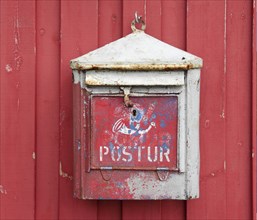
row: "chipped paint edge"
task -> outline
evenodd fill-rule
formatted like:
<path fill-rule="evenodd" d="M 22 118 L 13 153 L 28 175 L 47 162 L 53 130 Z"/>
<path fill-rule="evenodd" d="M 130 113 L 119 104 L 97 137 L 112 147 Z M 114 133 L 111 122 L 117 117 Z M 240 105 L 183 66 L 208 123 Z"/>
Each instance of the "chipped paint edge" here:
<path fill-rule="evenodd" d="M 60 161 L 59 168 L 59 175 L 64 178 L 69 178 L 67 179 L 71 180 L 74 178 L 72 176 L 62 170 L 62 164 Z"/>
<path fill-rule="evenodd" d="M 195 69 L 199 69 L 203 67 L 202 61 L 196 64 L 189 63 L 181 64 L 92 64 L 80 63 L 74 60 L 70 61 L 70 68 L 74 70 L 117 70 L 142 71 L 142 70 L 149 71 L 154 71 L 173 70 L 184 70 Z"/>

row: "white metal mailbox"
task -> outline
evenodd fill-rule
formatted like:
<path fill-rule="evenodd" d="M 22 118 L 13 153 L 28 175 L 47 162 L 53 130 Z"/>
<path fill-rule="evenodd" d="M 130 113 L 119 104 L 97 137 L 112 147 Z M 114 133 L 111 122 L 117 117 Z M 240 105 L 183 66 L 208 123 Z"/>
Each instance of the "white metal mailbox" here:
<path fill-rule="evenodd" d="M 71 68 L 73 69 L 74 85 L 74 196 L 83 199 L 190 199 L 199 197 L 199 107 L 200 69 L 202 65 L 202 59 L 167 44 L 139 30 L 135 30 L 127 36 L 71 61 Z"/>

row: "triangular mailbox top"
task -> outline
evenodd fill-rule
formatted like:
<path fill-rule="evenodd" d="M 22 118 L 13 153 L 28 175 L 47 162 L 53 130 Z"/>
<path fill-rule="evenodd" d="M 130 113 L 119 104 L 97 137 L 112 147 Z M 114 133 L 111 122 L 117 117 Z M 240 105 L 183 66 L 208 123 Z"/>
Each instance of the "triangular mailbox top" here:
<path fill-rule="evenodd" d="M 75 59 L 71 60 L 70 65 L 72 69 L 85 70 L 99 69 L 114 70 L 152 70 L 171 70 L 180 69 L 184 70 L 202 68 L 202 59 L 198 57 L 163 42 L 147 34 L 143 31 L 138 30 L 122 38 Z"/>

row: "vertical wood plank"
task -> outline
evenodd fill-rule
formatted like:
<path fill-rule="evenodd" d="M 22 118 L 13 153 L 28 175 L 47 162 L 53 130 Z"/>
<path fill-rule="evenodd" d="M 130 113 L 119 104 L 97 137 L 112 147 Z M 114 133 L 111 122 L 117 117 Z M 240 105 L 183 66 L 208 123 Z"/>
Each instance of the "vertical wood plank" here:
<path fill-rule="evenodd" d="M 1 52 L 0 56 L 1 62 L 0 99 L 1 99 L 0 120 L 1 124 L 0 143 L 0 168 L 0 194 L 1 198 L 0 211 L 0 219 L 34 219 L 35 173 L 35 161 L 33 158 L 35 151 L 35 79 L 36 75 L 35 70 L 35 54 L 36 50 L 35 45 L 35 1 L 25 1 L 21 3 L 20 1 L 0 1 L 1 9 L 0 13 L 1 19 Z"/>
<path fill-rule="evenodd" d="M 167 0 L 162 0 L 161 15 L 162 22 L 161 35 L 162 40 L 174 46 L 182 49 L 186 49 L 186 0 L 171 1 Z M 161 220 L 170 219 L 186 219 L 186 201 L 181 201 L 161 201 Z"/>
<path fill-rule="evenodd" d="M 73 173 L 73 159 L 72 122 L 72 72 L 69 66 L 69 61 L 73 58 L 80 56 L 96 48 L 97 47 L 98 21 L 98 1 L 81 1 L 78 0 L 74 1 L 61 1 L 61 64 L 60 71 L 61 69 L 60 88 L 60 173 L 59 218 L 62 219 L 88 219 L 92 220 L 97 218 L 97 201 L 85 201 L 72 198 L 73 196 L 73 183 L 72 179 Z"/>
<path fill-rule="evenodd" d="M 122 0 L 99 0 L 98 5 L 99 3 L 98 12 L 99 16 L 98 27 L 98 47 L 99 47 L 116 40 L 122 37 Z M 98 201 L 97 214 L 97 220 L 117 220 L 121 219 L 121 201 Z"/>
<path fill-rule="evenodd" d="M 130 219 L 136 220 L 140 220 L 144 219 L 151 220 L 156 220 L 161 219 L 161 202 L 159 201 L 153 201 L 145 200 L 137 201 L 139 200 L 133 201 L 134 200 L 130 201 L 124 201 L 123 204 L 123 218 L 121 219 L 128 220 L 132 220 Z"/>
<path fill-rule="evenodd" d="M 186 48 L 186 9 L 187 11 L 186 4 L 186 0 L 180 0 L 174 1 L 166 0 L 162 0 L 162 31 L 161 29 L 162 35 L 162 39 L 163 41 L 181 49 L 185 50 Z"/>
<path fill-rule="evenodd" d="M 257 89 L 257 79 L 256 81 L 257 74 L 256 51 L 257 53 L 256 46 L 256 39 L 257 35 L 256 24 L 256 0 L 252 0 L 252 9 L 253 7 L 252 14 L 253 14 L 252 19 L 252 199 L 253 203 L 252 218 L 256 218 L 257 208 L 257 192 L 256 194 L 257 188 L 257 184 L 256 179 L 257 175 L 256 162 L 256 154 L 257 134 L 256 126 L 257 118 Z"/>
<path fill-rule="evenodd" d="M 152 1 L 145 1 L 145 16 L 146 28 L 146 33 L 150 34 L 152 36 L 157 38 L 161 40 L 162 36 L 162 28 L 163 30 L 162 23 L 162 19 L 163 15 L 162 8 L 162 1 L 160 0 L 156 0 Z"/>
<path fill-rule="evenodd" d="M 225 47 L 224 36 L 226 35 L 225 20 L 226 1 L 198 1 L 188 0 L 187 5 L 187 50 L 192 53 L 197 55 L 204 59 L 204 66 L 201 75 L 201 103 L 200 112 L 201 116 L 200 123 L 200 148 L 201 152 L 200 193 L 200 199 L 189 201 L 187 203 L 187 219 L 222 219 L 226 218 L 226 147 L 225 143 L 226 131 L 225 127 L 226 109 L 226 73 L 224 56 L 225 52 Z"/>
<path fill-rule="evenodd" d="M 36 127 L 37 149 L 35 157 L 36 161 L 36 219 L 58 219 L 58 215 L 59 169 L 59 77 L 60 57 L 59 47 L 60 43 L 59 39 L 60 35 L 60 29 L 59 25 L 60 21 L 60 5 L 58 0 L 52 1 L 38 1 L 37 4 L 37 60 L 37 97 L 36 101 L 37 105 L 37 122 Z"/>
<path fill-rule="evenodd" d="M 227 3 L 227 11 L 226 15 L 227 33 L 226 40 L 227 54 L 226 58 L 227 70 L 227 87 L 226 94 L 227 98 L 226 131 L 226 170 L 227 174 L 226 183 L 227 188 L 226 193 L 227 200 L 226 204 L 227 208 L 227 219 L 252 219 L 252 200 L 251 163 L 252 157 L 251 138 L 252 122 L 251 113 L 252 103 L 251 96 L 252 74 L 252 37 L 251 33 L 252 27 L 252 1 L 237 1 L 229 0 Z"/>
<path fill-rule="evenodd" d="M 98 47 L 100 47 L 106 44 L 116 40 L 122 37 L 122 20 L 123 22 L 122 13 L 122 0 L 99 0 L 99 11 L 98 32 Z"/>
<path fill-rule="evenodd" d="M 161 219 L 164 220 L 173 220 L 171 219 L 177 220 L 177 219 L 181 220 L 186 219 L 186 201 L 172 200 L 168 201 L 162 201 L 161 214 Z"/>
<path fill-rule="evenodd" d="M 107 201 L 98 201 L 98 213 L 97 219 L 100 220 L 118 220 L 122 219 L 121 213 L 122 211 L 121 201 L 113 201 L 109 200 Z"/>

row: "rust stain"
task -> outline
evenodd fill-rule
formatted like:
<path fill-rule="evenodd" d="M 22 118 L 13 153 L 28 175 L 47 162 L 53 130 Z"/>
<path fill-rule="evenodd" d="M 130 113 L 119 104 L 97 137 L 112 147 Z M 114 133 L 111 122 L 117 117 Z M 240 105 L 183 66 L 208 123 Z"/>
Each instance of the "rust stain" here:
<path fill-rule="evenodd" d="M 204 126 L 206 127 L 204 128 L 209 128 L 210 126 L 210 120 L 206 120 Z"/>
<path fill-rule="evenodd" d="M 87 79 L 87 84 L 90 85 L 95 85 L 95 86 L 99 85 L 103 85 L 103 83 L 99 82 L 98 80 L 92 79 L 88 80 L 90 79 Z M 104 84 L 104 85 L 105 85 L 106 84 Z"/>
<path fill-rule="evenodd" d="M 100 64 L 96 65 L 79 63 L 73 60 L 70 64 L 71 69 L 82 70 L 117 70 L 115 71 L 121 70 L 140 71 L 140 70 L 149 71 L 157 71 L 162 70 L 160 71 L 169 70 L 187 70 L 192 69 L 199 68 L 203 67 L 201 65 L 187 64 Z"/>
<path fill-rule="evenodd" d="M 74 178 L 72 176 L 62 170 L 62 164 L 60 161 L 59 170 L 59 175 L 64 178 L 69 178 L 67 179 L 71 180 Z"/>

